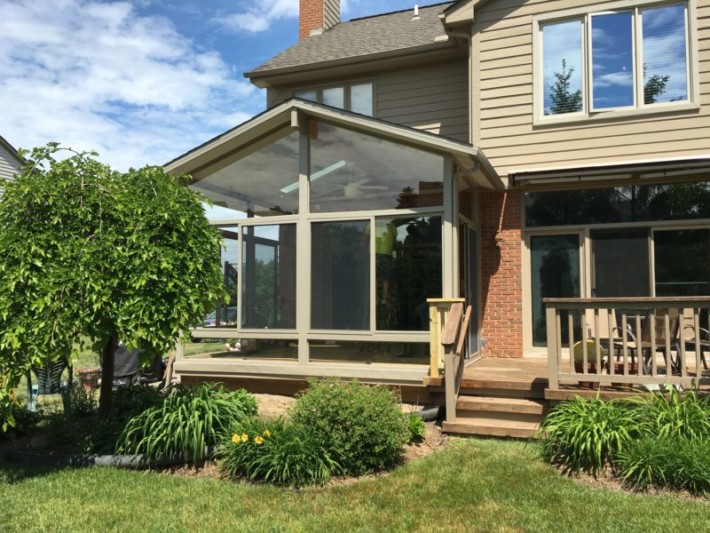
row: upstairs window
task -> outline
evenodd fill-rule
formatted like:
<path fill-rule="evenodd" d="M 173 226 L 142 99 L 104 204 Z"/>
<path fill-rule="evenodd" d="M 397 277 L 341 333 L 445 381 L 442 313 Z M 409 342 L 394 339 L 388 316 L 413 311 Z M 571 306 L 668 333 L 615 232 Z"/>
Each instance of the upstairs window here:
<path fill-rule="evenodd" d="M 538 119 L 563 114 L 569 118 L 589 116 L 600 113 L 639 109 L 690 101 L 688 8 L 686 3 L 672 3 L 581 14 L 561 19 L 538 21 L 538 54 L 541 71 L 538 75 L 537 99 Z"/>
<path fill-rule="evenodd" d="M 352 83 L 341 85 L 316 88 L 311 88 L 294 91 L 294 96 L 333 107 L 343 109 L 368 116 L 373 116 L 374 113 L 373 82 L 363 82 L 361 83 Z"/>

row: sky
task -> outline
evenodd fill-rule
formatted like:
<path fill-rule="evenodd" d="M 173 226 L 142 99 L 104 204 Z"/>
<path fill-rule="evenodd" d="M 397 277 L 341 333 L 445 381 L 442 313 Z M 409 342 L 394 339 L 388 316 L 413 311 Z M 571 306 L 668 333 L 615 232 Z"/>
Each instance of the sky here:
<path fill-rule="evenodd" d="M 242 75 L 298 41 L 298 0 L 0 0 L 0 135 L 15 147 L 27 149 L 54 141 L 78 150 L 98 151 L 100 160 L 119 170 L 151 164 L 163 164 L 264 110 L 265 92 L 252 86 Z M 413 0 L 340 0 L 343 20 L 414 7 Z M 420 6 L 439 2 L 418 2 Z"/>

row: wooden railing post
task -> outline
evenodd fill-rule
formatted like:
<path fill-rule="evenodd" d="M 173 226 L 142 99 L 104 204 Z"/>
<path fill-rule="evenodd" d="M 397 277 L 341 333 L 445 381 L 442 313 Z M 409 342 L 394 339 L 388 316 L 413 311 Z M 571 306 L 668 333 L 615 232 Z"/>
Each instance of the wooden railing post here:
<path fill-rule="evenodd" d="M 557 331 L 557 310 L 554 304 L 547 303 L 546 306 L 546 317 L 548 356 L 548 364 L 549 370 L 548 374 L 549 388 L 553 390 L 559 389 L 558 373 L 560 356 L 557 340 L 558 336 Z"/>
<path fill-rule="evenodd" d="M 445 366 L 445 358 L 444 349 L 441 343 L 441 336 L 442 330 L 446 322 L 451 306 L 456 303 L 462 303 L 466 300 L 462 298 L 452 298 L 448 299 L 440 298 L 432 298 L 427 300 L 429 307 L 430 358 L 429 369 L 429 374 L 425 379 L 425 384 L 429 384 L 430 378 L 438 378 L 442 376 Z"/>

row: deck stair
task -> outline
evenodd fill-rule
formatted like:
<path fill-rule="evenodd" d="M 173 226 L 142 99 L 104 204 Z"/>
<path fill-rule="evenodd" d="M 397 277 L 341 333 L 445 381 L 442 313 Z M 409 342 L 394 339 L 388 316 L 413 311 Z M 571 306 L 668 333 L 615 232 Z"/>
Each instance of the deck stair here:
<path fill-rule="evenodd" d="M 508 391 L 480 389 L 472 391 L 460 394 L 456 404 L 456 417 L 454 422 L 444 422 L 443 429 L 446 433 L 519 438 L 528 438 L 534 436 L 539 428 L 547 408 L 547 402 L 539 397 L 539 392 L 532 390 L 528 393 L 531 397 L 526 397 L 526 392 L 518 390 Z"/>
<path fill-rule="evenodd" d="M 455 419 L 443 423 L 443 430 L 448 433 L 499 437 L 528 438 L 535 436 L 546 413 L 549 405 L 544 397 L 547 380 L 540 377 L 538 372 L 528 373 L 529 362 L 525 361 L 516 362 L 511 360 L 499 361 L 489 359 L 481 361 L 467 367 L 462 378 L 456 405 Z"/>

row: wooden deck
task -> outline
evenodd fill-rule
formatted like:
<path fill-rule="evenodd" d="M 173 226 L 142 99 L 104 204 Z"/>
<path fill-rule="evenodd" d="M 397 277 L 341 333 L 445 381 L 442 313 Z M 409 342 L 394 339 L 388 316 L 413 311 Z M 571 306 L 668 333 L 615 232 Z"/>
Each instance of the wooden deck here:
<path fill-rule="evenodd" d="M 596 397 L 597 393 L 608 399 L 629 396 L 645 392 L 640 389 L 633 389 L 620 383 L 618 386 L 582 387 L 562 384 L 559 391 L 548 390 L 548 359 L 543 357 L 524 357 L 522 358 L 482 358 L 469 364 L 465 367 L 461 385 L 462 391 L 479 389 L 542 392 L 544 397 L 549 400 L 561 400 L 568 399 L 576 395 L 587 397 Z M 710 391 L 710 378 L 704 376 L 699 383 L 699 389 Z M 430 379 L 430 386 L 443 386 L 443 378 Z M 618 376 L 619 382 L 624 382 L 623 376 Z"/>
<path fill-rule="evenodd" d="M 622 383 L 611 386 L 592 386 L 584 387 L 561 384 L 558 390 L 548 389 L 548 360 L 541 357 L 512 358 L 482 358 L 465 366 L 459 395 L 457 400 L 455 422 L 444 422 L 444 430 L 451 433 L 527 438 L 535 435 L 540 423 L 551 404 L 577 396 L 609 400 L 648 393 L 640 388 L 632 388 Z M 444 386 L 444 378 L 434 378 L 429 381 L 430 389 L 441 390 Z M 710 393 L 710 380 L 706 378 L 701 381 L 699 388 Z M 623 381 L 623 376 L 619 376 L 619 381 Z"/>

